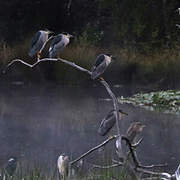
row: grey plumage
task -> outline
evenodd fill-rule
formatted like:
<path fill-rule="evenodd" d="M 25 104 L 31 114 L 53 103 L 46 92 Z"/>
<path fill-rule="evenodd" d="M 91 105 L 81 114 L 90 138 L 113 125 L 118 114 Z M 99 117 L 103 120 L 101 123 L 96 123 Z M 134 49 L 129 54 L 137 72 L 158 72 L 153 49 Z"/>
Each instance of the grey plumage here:
<path fill-rule="evenodd" d="M 67 33 L 62 34 L 64 33 L 60 34 L 59 34 L 54 37 L 50 45 L 49 52 L 49 56 L 50 58 L 54 58 L 58 57 L 60 53 L 64 48 L 65 47 L 69 44 L 70 38 L 73 36 Z"/>
<path fill-rule="evenodd" d="M 28 55 L 32 57 L 34 56 L 40 51 L 44 44 L 48 39 L 48 34 L 49 36 L 50 31 L 46 30 L 48 31 L 39 30 L 41 31 L 36 32 L 31 41 L 30 49 L 28 54 L 30 54 Z"/>
<path fill-rule="evenodd" d="M 6 179 L 7 175 L 8 176 L 12 177 L 16 170 L 17 164 L 17 158 L 15 157 L 13 157 L 9 159 L 3 170 L 4 172 L 3 178 Z"/>
<path fill-rule="evenodd" d="M 104 72 L 108 66 L 111 62 L 111 58 L 112 56 L 108 54 L 101 54 L 97 56 L 95 63 L 92 68 L 91 71 L 92 72 L 91 77 L 93 80 L 97 78 L 104 73 Z"/>
<path fill-rule="evenodd" d="M 180 180 L 180 163 L 176 171 L 175 172 L 176 180 Z"/>
<path fill-rule="evenodd" d="M 99 135 L 104 136 L 109 132 L 116 122 L 115 110 L 111 110 L 107 115 L 101 122 L 100 127 L 99 125 L 98 131 Z M 127 113 L 125 113 L 121 110 L 119 108 L 119 113 L 127 115 Z"/>
<path fill-rule="evenodd" d="M 68 175 L 69 171 L 68 173 L 69 167 L 69 157 L 64 155 L 63 153 L 62 155 L 61 155 L 58 157 L 57 166 L 59 173 L 60 176 L 62 180 L 65 180 Z"/>

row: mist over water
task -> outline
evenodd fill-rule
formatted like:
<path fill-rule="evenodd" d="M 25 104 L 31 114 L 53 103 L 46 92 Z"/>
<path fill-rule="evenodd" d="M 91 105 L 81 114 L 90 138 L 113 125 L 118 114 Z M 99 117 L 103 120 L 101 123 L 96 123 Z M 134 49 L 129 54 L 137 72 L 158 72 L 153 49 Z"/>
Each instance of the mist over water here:
<path fill-rule="evenodd" d="M 97 145 L 108 137 L 102 137 L 97 134 L 97 130 L 101 120 L 112 108 L 112 102 L 100 100 L 103 98 L 109 98 L 103 87 L 82 88 L 80 87 L 65 87 L 49 84 L 43 86 L 31 85 L 27 86 L 19 85 L 9 85 L 0 88 L 0 166 L 2 167 L 10 156 L 16 156 L 28 166 L 35 163 L 45 168 L 49 168 L 53 164 L 55 167 L 57 158 L 61 153 L 65 153 L 74 159 L 91 148 Z M 140 108 L 136 108 L 130 105 L 120 105 L 121 109 L 129 114 L 121 120 L 121 130 L 124 134 L 132 121 L 140 121 L 147 126 L 142 133 L 143 139 L 142 144 L 138 147 L 137 152 L 139 159 L 144 165 L 153 164 L 168 163 L 169 167 L 164 168 L 173 172 L 177 167 L 179 163 L 180 151 L 180 142 L 179 138 L 180 120 L 178 116 L 148 111 Z M 103 163 L 114 154 L 114 143 L 109 143 L 103 152 L 95 152 L 86 158 L 86 162 L 93 163 Z M 125 96 L 131 94 L 131 89 L 127 90 L 122 87 L 117 89 L 113 89 L 117 95 L 121 95 Z M 114 134 L 116 129 L 114 128 L 110 134 Z"/>

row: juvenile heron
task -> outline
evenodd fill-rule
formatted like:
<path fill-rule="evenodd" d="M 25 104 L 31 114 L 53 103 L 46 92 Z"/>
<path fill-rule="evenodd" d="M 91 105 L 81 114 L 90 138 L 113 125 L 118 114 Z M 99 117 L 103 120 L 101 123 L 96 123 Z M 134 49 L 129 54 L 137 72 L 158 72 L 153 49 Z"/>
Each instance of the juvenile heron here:
<path fill-rule="evenodd" d="M 127 138 L 129 139 L 130 143 L 133 143 L 135 140 L 138 134 L 142 132 L 142 131 L 145 126 L 146 125 L 144 125 L 140 122 L 135 122 L 131 123 L 131 124 L 128 129 L 126 135 Z"/>
<path fill-rule="evenodd" d="M 54 33 L 48 30 L 38 30 L 40 31 L 36 32 L 31 41 L 30 49 L 28 54 L 32 57 L 36 55 L 39 60 L 40 58 L 40 51 L 41 49 L 48 39 L 49 34 Z"/>
<path fill-rule="evenodd" d="M 92 72 L 91 77 L 93 80 L 97 78 L 104 73 L 104 72 L 108 66 L 111 62 L 112 58 L 112 55 L 108 54 L 101 54 L 97 56 L 95 63 L 92 68 L 91 71 Z M 102 77 L 101 79 L 103 79 Z"/>
<path fill-rule="evenodd" d="M 71 36 L 72 38 L 73 36 L 68 33 L 62 33 L 57 35 L 53 38 L 53 39 L 50 45 L 49 52 L 49 57 L 51 58 L 55 58 L 59 57 L 60 52 L 62 51 L 64 47 L 65 47 L 69 44 Z"/>
<path fill-rule="evenodd" d="M 111 110 L 107 115 L 101 122 L 100 127 L 99 125 L 98 131 L 99 135 L 104 136 L 109 132 L 116 122 L 116 118 L 115 114 L 116 112 L 115 110 Z M 128 115 L 128 114 L 119 109 L 119 113 L 122 114 Z"/>
<path fill-rule="evenodd" d="M 57 165 L 60 176 L 62 180 L 63 180 L 67 179 L 65 178 L 68 177 L 69 163 L 69 157 L 64 155 L 65 154 L 60 155 L 58 158 Z"/>
<path fill-rule="evenodd" d="M 7 176 L 12 177 L 15 172 L 17 165 L 17 158 L 15 157 L 11 157 L 13 158 L 10 158 L 4 168 L 4 178 Z"/>

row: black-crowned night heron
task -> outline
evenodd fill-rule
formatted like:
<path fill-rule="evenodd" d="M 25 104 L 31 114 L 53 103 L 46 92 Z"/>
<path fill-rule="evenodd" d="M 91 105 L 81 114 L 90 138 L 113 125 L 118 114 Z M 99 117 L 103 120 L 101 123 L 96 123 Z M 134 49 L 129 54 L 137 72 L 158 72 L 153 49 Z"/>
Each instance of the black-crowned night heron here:
<path fill-rule="evenodd" d="M 59 173 L 60 176 L 62 180 L 63 180 L 67 179 L 65 178 L 68 177 L 69 163 L 69 157 L 64 155 L 64 154 L 60 155 L 58 158 L 57 165 Z"/>
<path fill-rule="evenodd" d="M 53 39 L 50 45 L 49 52 L 49 57 L 51 58 L 55 58 L 59 57 L 60 52 L 64 49 L 63 48 L 67 46 L 70 41 L 70 38 L 73 37 L 73 36 L 67 33 L 63 33 L 56 35 Z"/>
<path fill-rule="evenodd" d="M 180 163 L 176 171 L 175 172 L 176 180 L 180 180 Z"/>
<path fill-rule="evenodd" d="M 13 158 L 10 158 L 4 168 L 4 177 L 8 176 L 11 177 L 12 177 L 16 169 L 17 165 L 17 158 L 15 157 L 11 157 Z"/>
<path fill-rule="evenodd" d="M 180 8 L 177 8 L 176 11 L 176 13 L 177 11 L 180 16 Z"/>
<path fill-rule="evenodd" d="M 100 125 L 98 129 L 98 133 L 102 136 L 104 136 L 109 132 L 116 122 L 115 110 L 111 110 L 103 120 L 102 120 Z M 127 115 L 128 114 L 119 109 L 119 113 L 122 114 L 123 114 Z"/>
<path fill-rule="evenodd" d="M 36 32 L 31 41 L 30 49 L 28 54 L 32 57 L 36 55 L 39 60 L 40 58 L 40 51 L 44 44 L 48 39 L 49 34 L 53 33 L 52 32 L 48 30 L 38 30 L 40 31 Z"/>
<path fill-rule="evenodd" d="M 91 77 L 93 80 L 97 78 L 104 73 L 104 72 L 108 66 L 111 62 L 112 58 L 112 55 L 108 54 L 101 54 L 97 56 L 95 63 L 92 68 L 91 71 L 92 72 Z M 103 79 L 102 77 L 99 79 Z"/>
<path fill-rule="evenodd" d="M 130 143 L 134 143 L 135 140 L 138 134 L 142 132 L 142 131 L 145 126 L 146 125 L 144 125 L 140 122 L 132 122 L 127 131 L 126 136 L 130 142 Z"/>

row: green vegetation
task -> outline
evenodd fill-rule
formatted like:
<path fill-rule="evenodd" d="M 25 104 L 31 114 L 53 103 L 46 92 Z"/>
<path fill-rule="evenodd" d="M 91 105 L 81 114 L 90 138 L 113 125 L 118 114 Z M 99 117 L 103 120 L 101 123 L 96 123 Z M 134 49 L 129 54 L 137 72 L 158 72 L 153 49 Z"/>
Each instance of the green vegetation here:
<path fill-rule="evenodd" d="M 17 169 L 16 173 L 14 174 L 12 178 L 7 176 L 6 175 L 6 180 L 53 180 L 58 179 L 58 174 L 56 170 L 56 172 L 48 173 L 47 172 L 47 171 L 38 168 L 36 169 L 30 170 L 26 172 L 23 171 L 23 169 Z M 122 170 L 115 172 L 115 170 L 111 169 L 108 169 L 104 170 L 95 170 L 94 172 L 90 172 L 86 174 L 84 174 L 80 176 L 72 176 L 71 179 L 76 180 L 85 180 L 83 179 L 90 180 L 108 180 L 113 178 L 117 178 L 120 180 L 125 180 L 123 179 L 130 180 L 131 180 L 130 176 L 126 173 L 125 174 Z"/>
<path fill-rule="evenodd" d="M 131 97 L 123 98 L 125 97 L 120 97 L 119 100 L 120 103 L 125 103 L 132 104 L 138 106 L 140 106 L 147 109 L 152 110 L 163 112 L 167 113 L 180 114 L 180 91 L 170 90 L 166 91 L 162 91 L 146 93 L 140 93 L 136 94 Z"/>

